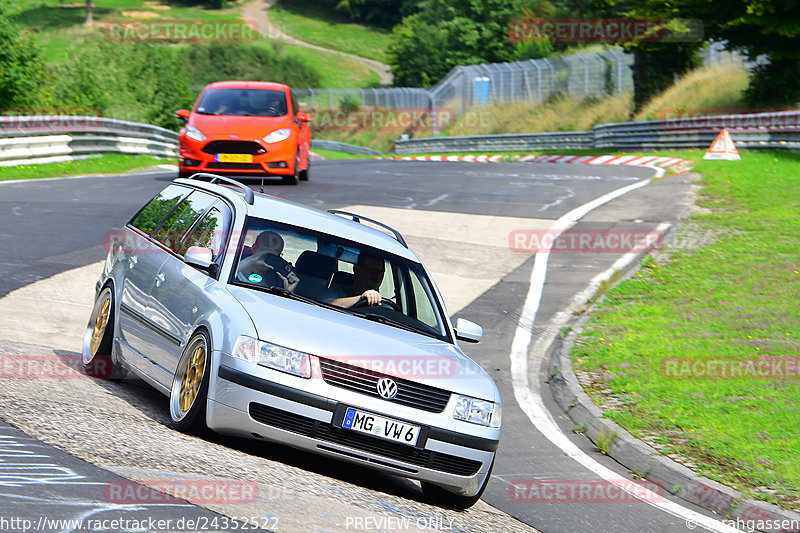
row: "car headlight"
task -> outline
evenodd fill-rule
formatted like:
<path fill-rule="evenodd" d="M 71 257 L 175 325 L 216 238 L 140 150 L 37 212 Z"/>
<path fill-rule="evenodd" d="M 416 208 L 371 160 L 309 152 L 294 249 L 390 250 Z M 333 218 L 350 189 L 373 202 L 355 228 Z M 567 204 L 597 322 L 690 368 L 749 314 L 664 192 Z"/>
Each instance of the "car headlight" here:
<path fill-rule="evenodd" d="M 287 128 L 283 128 L 274 131 L 262 138 L 267 143 L 274 143 L 282 141 L 288 139 L 291 133 L 291 130 Z"/>
<path fill-rule="evenodd" d="M 460 395 L 456 399 L 456 404 L 453 416 L 455 419 L 495 428 L 501 427 L 501 404 Z"/>
<path fill-rule="evenodd" d="M 245 336 L 240 336 L 237 340 L 232 356 L 248 362 L 267 367 L 304 378 L 311 378 L 311 364 L 309 354 L 293 350 L 280 346 Z"/>
<path fill-rule="evenodd" d="M 186 136 L 191 139 L 199 141 L 203 141 L 207 138 L 200 130 L 193 126 L 187 124 L 186 129 Z"/>

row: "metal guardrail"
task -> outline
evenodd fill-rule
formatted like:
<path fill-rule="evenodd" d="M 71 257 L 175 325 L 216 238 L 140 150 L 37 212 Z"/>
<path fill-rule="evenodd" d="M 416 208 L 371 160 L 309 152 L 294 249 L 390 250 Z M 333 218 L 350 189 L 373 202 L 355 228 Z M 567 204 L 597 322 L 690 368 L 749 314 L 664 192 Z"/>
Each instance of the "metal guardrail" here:
<path fill-rule="evenodd" d="M 177 132 L 151 125 L 93 116 L 49 115 L 45 116 L 0 116 L 0 166 L 53 163 L 85 158 L 105 153 L 115 153 L 149 155 L 171 158 L 178 158 L 179 136 Z M 312 147 L 365 155 L 384 155 L 379 151 L 333 141 L 312 140 Z"/>
<path fill-rule="evenodd" d="M 708 149 L 722 128 L 727 128 L 737 146 L 746 149 L 800 149 L 800 111 L 783 112 L 706 116 L 635 122 L 602 124 L 589 131 L 554 133 L 539 133 L 449 137 L 435 137 L 395 141 L 395 150 L 397 154 L 472 152 L 478 151 L 493 152 L 540 150 L 569 150 L 599 148 L 622 150 Z"/>
<path fill-rule="evenodd" d="M 166 157 L 178 157 L 178 133 L 151 125 L 93 116 L 49 115 L 45 116 L 0 116 L 0 166 L 15 166 L 25 164 L 39 164 L 80 159 L 103 153 L 117 153 Z"/>
<path fill-rule="evenodd" d="M 800 111 L 693 117 L 653 121 L 601 124 L 588 131 L 422 138 L 395 141 L 395 152 L 399 154 L 424 153 L 539 151 L 546 150 L 575 150 L 597 148 L 620 150 L 649 150 L 707 148 L 722 128 L 727 127 L 738 147 L 746 149 L 800 149 Z M 165 157 L 177 157 L 179 135 L 175 132 L 155 126 L 100 117 L 59 116 L 0 116 L 0 167 L 71 160 L 103 153 L 144 154 Z M 312 140 L 312 147 L 366 155 L 384 155 L 377 151 L 334 141 Z"/>
<path fill-rule="evenodd" d="M 351 154 L 364 155 L 384 155 L 383 153 L 369 148 L 357 146 L 335 141 L 311 139 L 311 148 L 324 149 L 343 152 Z"/>

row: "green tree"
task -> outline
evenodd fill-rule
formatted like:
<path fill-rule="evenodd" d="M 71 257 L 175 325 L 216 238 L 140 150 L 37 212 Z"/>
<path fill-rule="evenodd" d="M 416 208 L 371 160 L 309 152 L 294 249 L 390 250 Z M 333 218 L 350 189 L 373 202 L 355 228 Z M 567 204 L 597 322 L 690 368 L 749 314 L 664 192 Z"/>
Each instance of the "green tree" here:
<path fill-rule="evenodd" d="M 538 0 L 534 3 L 521 0 L 422 0 L 419 5 L 419 12 L 407 17 L 394 29 L 393 41 L 388 50 L 388 55 L 396 86 L 418 86 L 427 87 L 437 82 L 454 66 L 487 62 L 500 62 L 513 60 L 516 44 L 508 38 L 509 26 L 512 19 L 550 5 L 546 0 Z"/>
<path fill-rule="evenodd" d="M 738 0 L 730 1 L 712 0 L 702 3 L 695 3 L 688 0 L 682 0 L 681 9 L 685 16 L 700 18 L 704 21 L 707 38 L 729 42 L 729 47 L 742 51 L 753 60 L 763 55 L 770 63 L 753 70 L 747 94 L 752 104 L 769 106 L 780 105 L 794 105 L 800 103 L 800 27 L 800 7 L 796 1 L 774 0 Z"/>
<path fill-rule="evenodd" d="M 421 0 L 327 0 L 334 5 L 337 11 L 345 13 L 351 20 L 373 24 L 385 28 L 390 28 L 396 25 L 406 16 L 413 14 L 418 8 Z"/>
<path fill-rule="evenodd" d="M 107 117 L 148 123 L 173 129 L 177 124 L 173 114 L 174 110 L 190 106 L 195 95 L 189 86 L 189 79 L 184 63 L 175 48 L 149 44 L 122 44 L 103 41 L 91 41 L 82 47 L 66 63 L 55 68 L 54 98 L 60 105 L 95 109 Z"/>
<path fill-rule="evenodd" d="M 751 103 L 757 105 L 792 105 L 800 102 L 800 45 L 800 10 L 796 1 L 770 0 L 673 0 L 667 4 L 661 0 L 561 0 L 581 5 L 587 12 L 587 16 L 599 16 L 670 19 L 699 19 L 704 24 L 704 39 L 727 42 L 729 48 L 740 50 L 752 59 L 762 56 L 770 62 L 752 71 L 748 93 Z M 696 64 L 696 56 L 700 43 L 637 43 L 626 46 L 637 55 L 634 76 L 636 83 L 635 99 L 638 105 L 665 87 L 676 74 L 681 74 Z"/>
<path fill-rule="evenodd" d="M 0 108 L 19 108 L 39 106 L 40 90 L 45 81 L 45 73 L 44 62 L 40 54 L 39 48 L 22 34 L 20 28 L 12 22 L 11 8 L 6 1 L 0 1 Z"/>

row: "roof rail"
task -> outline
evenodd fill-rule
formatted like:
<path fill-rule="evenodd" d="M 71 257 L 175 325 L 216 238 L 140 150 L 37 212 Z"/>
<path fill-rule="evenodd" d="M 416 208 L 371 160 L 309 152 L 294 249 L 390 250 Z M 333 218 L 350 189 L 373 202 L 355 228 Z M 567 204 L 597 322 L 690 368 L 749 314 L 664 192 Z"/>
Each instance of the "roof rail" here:
<path fill-rule="evenodd" d="M 187 179 L 196 179 L 200 180 L 205 179 L 209 180 L 209 183 L 214 184 L 217 182 L 224 182 L 239 188 L 241 188 L 246 202 L 250 205 L 254 205 L 254 193 L 251 188 L 238 181 L 227 177 L 209 173 L 195 173 Z"/>
<path fill-rule="evenodd" d="M 408 249 L 408 246 L 403 237 L 398 231 L 385 224 L 370 218 L 369 218 L 350 212 L 335 209 L 333 210 L 328 210 L 329 213 L 337 215 L 344 215 L 350 217 L 355 222 L 359 223 L 364 220 L 390 231 L 399 243 Z"/>

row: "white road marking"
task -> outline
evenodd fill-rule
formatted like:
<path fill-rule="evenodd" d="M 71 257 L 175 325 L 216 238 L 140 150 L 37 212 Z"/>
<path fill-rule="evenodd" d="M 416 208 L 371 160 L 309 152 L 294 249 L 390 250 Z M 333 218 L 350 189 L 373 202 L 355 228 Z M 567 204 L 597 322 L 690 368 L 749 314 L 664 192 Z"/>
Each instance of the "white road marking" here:
<path fill-rule="evenodd" d="M 568 456 L 589 470 L 608 482 L 614 484 L 644 502 L 672 515 L 712 531 L 723 532 L 734 532 L 738 530 L 697 512 L 645 490 L 638 494 L 629 491 L 621 480 L 619 474 L 600 464 L 578 448 L 561 430 L 542 401 L 538 380 L 531 383 L 528 377 L 528 350 L 531 344 L 535 319 L 539 307 L 546 276 L 549 251 L 537 253 L 531 274 L 529 289 L 512 343 L 510 357 L 513 389 L 517 402 L 539 432 Z M 613 191 L 566 213 L 553 224 L 551 230 L 562 231 L 567 229 L 592 210 L 620 196 L 649 184 L 651 180 L 646 180 Z M 664 174 L 663 169 L 656 169 L 658 178 Z M 545 340 L 541 339 L 538 344 L 544 344 Z"/>

